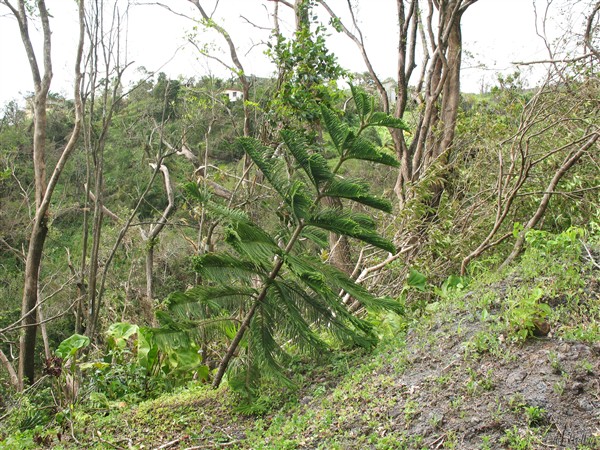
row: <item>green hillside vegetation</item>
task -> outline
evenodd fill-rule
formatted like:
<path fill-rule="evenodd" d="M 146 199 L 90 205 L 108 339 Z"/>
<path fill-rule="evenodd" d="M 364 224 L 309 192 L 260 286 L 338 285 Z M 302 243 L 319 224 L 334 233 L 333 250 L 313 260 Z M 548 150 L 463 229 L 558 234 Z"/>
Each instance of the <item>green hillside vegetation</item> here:
<path fill-rule="evenodd" d="M 208 448 L 382 448 L 476 448 L 512 448 L 533 449 L 562 442 L 566 448 L 595 449 L 600 443 L 593 431 L 597 418 L 594 382 L 600 369 L 598 269 L 580 241 L 585 230 L 572 229 L 559 235 L 537 234 L 518 264 L 504 272 L 469 279 L 450 276 L 440 287 L 431 285 L 423 275 L 415 273 L 405 286 L 407 313 L 401 317 L 392 313 L 380 318 L 375 328 L 382 341 L 374 352 L 346 351 L 310 362 L 296 357 L 285 372 L 292 384 L 286 387 L 266 382 L 258 395 L 250 404 L 226 386 L 215 390 L 201 380 L 191 381 L 169 394 L 138 403 L 140 385 L 120 386 L 127 391 L 119 398 L 96 392 L 52 426 L 16 431 L 35 419 L 38 410 L 23 399 L 20 413 L 12 415 L 8 423 L 15 433 L 4 441 L 6 448 L 34 448 L 41 444 L 55 448 Z M 133 334 L 119 354 L 135 350 L 136 339 Z M 598 257 L 598 234 L 588 236 L 589 242 Z M 127 379 L 127 374 L 115 367 L 110 378 Z"/>
<path fill-rule="evenodd" d="M 399 1 L 399 78 L 381 81 L 370 65 L 364 43 L 324 1 L 275 2 L 274 23 L 265 48 L 275 70 L 272 78 L 259 78 L 244 71 L 245 58 L 227 30 L 236 24 L 216 22 L 200 2 L 190 2 L 196 26 L 187 37 L 199 54 L 227 66 L 232 78 L 203 75 L 188 79 L 138 69 L 139 80 L 125 87 L 119 50 L 123 36 L 112 1 L 78 2 L 80 42 L 73 97 L 52 93 L 48 68 L 32 60 L 34 93 L 3 106 L 0 119 L 0 448 L 238 449 L 481 449 L 600 448 L 600 201 L 598 35 L 598 6 L 586 2 L 586 26 L 563 37 L 571 53 L 549 65 L 548 76 L 534 88 L 521 71 L 499 76 L 487 93 L 467 94 L 460 92 L 461 16 L 476 0 Z M 0 8 L 21 24 L 23 44 L 28 47 L 28 20 L 50 39 L 54 19 L 41 0 L 36 3 L 0 1 Z M 343 33 L 358 45 L 369 72 L 350 74 L 327 47 L 329 33 Z M 213 33 L 230 50 L 224 57 L 195 33 L 200 29 Z M 418 64 L 412 62 L 422 38 L 434 52 Z M 296 25 L 292 32 L 280 29 L 278 13 Z M 51 59 L 47 44 L 34 51 Z M 418 19 L 431 7 L 428 23 Z"/>

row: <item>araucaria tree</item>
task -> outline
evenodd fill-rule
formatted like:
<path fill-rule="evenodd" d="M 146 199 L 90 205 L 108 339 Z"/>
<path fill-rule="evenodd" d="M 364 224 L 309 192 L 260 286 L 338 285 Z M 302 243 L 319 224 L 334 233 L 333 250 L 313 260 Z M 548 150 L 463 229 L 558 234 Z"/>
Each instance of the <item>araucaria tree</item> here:
<path fill-rule="evenodd" d="M 345 343 L 367 347 L 374 345 L 375 337 L 368 322 L 351 313 L 343 300 L 346 293 L 366 309 L 401 311 L 402 305 L 394 300 L 375 297 L 340 270 L 324 262 L 318 255 L 319 250 L 327 247 L 327 232 L 333 232 L 394 253 L 395 246 L 376 232 L 374 220 L 367 214 L 357 211 L 354 204 L 391 213 L 392 206 L 389 201 L 370 194 L 368 184 L 363 181 L 342 177 L 339 170 L 348 162 L 354 160 L 368 161 L 376 165 L 398 166 L 397 158 L 378 147 L 365 137 L 365 130 L 374 127 L 390 127 L 400 130 L 408 129 L 402 120 L 374 110 L 374 100 L 361 91 L 352 89 L 359 120 L 358 128 L 351 128 L 331 109 L 321 105 L 322 122 L 330 138 L 330 144 L 312 144 L 302 131 L 282 130 L 281 135 L 282 145 L 269 148 L 253 138 L 240 138 L 238 144 L 251 159 L 275 192 L 279 203 L 277 215 L 280 219 L 277 227 L 253 221 L 244 212 L 217 204 L 208 192 L 202 191 L 194 184 L 188 186 L 188 192 L 208 210 L 226 224 L 224 235 L 229 251 L 205 254 L 195 259 L 195 268 L 202 276 L 203 284 L 184 293 L 173 294 L 168 301 L 169 314 L 161 314 L 164 327 L 156 336 L 162 342 L 174 341 L 182 336 L 200 341 L 216 323 L 228 330 L 231 340 L 219 363 L 213 384 L 217 388 L 235 355 L 243 362 L 236 365 L 228 380 L 233 384 L 255 379 L 257 374 L 279 373 L 292 348 L 317 354 L 327 348 L 323 332 Z M 332 147 L 336 157 L 328 161 L 322 156 L 324 146 Z M 297 170 L 289 171 L 281 152 L 283 148 Z M 344 207 L 332 207 L 326 198 L 338 198 Z"/>

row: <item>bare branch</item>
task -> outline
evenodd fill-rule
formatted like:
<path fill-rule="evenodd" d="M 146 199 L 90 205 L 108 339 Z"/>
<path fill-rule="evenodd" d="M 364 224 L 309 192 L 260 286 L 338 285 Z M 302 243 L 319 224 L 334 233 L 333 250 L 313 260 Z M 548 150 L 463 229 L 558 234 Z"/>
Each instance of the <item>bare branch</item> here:
<path fill-rule="evenodd" d="M 342 28 L 343 32 L 356 44 L 359 49 L 364 62 L 377 88 L 383 103 L 384 110 L 387 114 L 389 111 L 389 102 L 386 90 L 381 82 L 374 69 L 366 50 L 362 33 L 356 21 L 352 6 L 349 0 L 348 1 L 348 5 L 352 18 L 354 27 L 357 31 L 358 37 L 351 32 L 344 24 L 341 20 L 339 16 L 335 14 L 326 1 L 322 0 L 317 1 L 326 9 L 330 16 L 338 22 Z"/>
<path fill-rule="evenodd" d="M 270 31 L 271 29 L 270 27 L 266 27 L 258 25 L 254 23 L 244 16 L 242 15 L 239 16 L 244 20 L 250 25 L 260 30 L 265 30 Z"/>
<path fill-rule="evenodd" d="M 102 213 L 108 217 L 115 222 L 120 222 L 121 220 L 118 216 L 110 210 L 103 204 L 101 205 L 102 211 Z M 86 183 L 84 186 L 87 190 L 89 199 L 94 203 L 96 202 L 96 197 L 93 192 L 87 189 L 87 185 Z"/>
<path fill-rule="evenodd" d="M 0 334 L 3 334 L 7 332 L 27 327 L 40 325 L 38 323 L 29 323 L 25 325 L 21 326 L 16 326 L 26 318 L 32 316 L 32 314 L 36 312 L 38 308 L 56 295 L 64 289 L 76 276 L 71 276 L 61 287 L 51 294 L 46 297 L 41 301 L 37 302 L 34 308 L 32 309 L 17 320 L 3 329 L 0 329 Z M 48 318 L 46 322 L 50 321 Z"/>
<path fill-rule="evenodd" d="M 291 3 L 285 0 L 267 0 L 269 1 L 277 3 L 281 3 L 288 7 L 292 9 L 294 9 L 294 5 Z"/>
<path fill-rule="evenodd" d="M 600 269 L 600 264 L 597 262 L 596 261 L 591 253 L 591 252 L 587 245 L 582 241 L 581 242 L 582 244 L 587 253 L 588 257 L 592 263 L 596 268 Z"/>
<path fill-rule="evenodd" d="M 0 348 L 0 363 L 2 363 L 6 369 L 9 375 L 9 379 L 13 387 L 18 388 L 19 386 L 19 380 L 16 372 L 12 365 L 2 350 Z"/>
<path fill-rule="evenodd" d="M 177 11 L 171 8 L 170 6 L 160 2 L 137 2 L 136 4 L 140 6 L 156 6 L 161 7 L 173 14 L 187 19 L 195 22 L 194 18 L 183 13 Z"/>
<path fill-rule="evenodd" d="M 1 238 L 0 239 L 0 243 L 4 244 L 10 251 L 22 261 L 25 261 L 26 255 L 21 251 L 11 246 L 5 239 Z"/>
<path fill-rule="evenodd" d="M 585 44 L 599 60 L 600 58 L 600 51 L 593 46 L 592 41 L 592 32 L 594 20 L 596 15 L 600 10 L 600 1 L 598 1 L 587 19 L 585 35 L 584 36 Z"/>
<path fill-rule="evenodd" d="M 516 65 L 526 66 L 527 65 L 546 64 L 567 63 L 571 63 L 575 62 L 594 56 L 594 53 L 587 53 L 577 57 L 561 59 L 550 59 L 530 61 L 518 61 L 510 63 Z"/>

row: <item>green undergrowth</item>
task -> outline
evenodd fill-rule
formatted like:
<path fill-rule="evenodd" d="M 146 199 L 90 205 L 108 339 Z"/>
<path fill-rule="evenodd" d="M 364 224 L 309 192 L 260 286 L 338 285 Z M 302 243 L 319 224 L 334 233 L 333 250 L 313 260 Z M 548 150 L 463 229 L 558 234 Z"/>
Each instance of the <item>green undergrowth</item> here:
<path fill-rule="evenodd" d="M 500 365 L 514 362 L 520 350 L 541 340 L 549 342 L 580 342 L 593 345 L 600 342 L 600 271 L 595 267 L 598 253 L 597 243 L 580 229 L 572 229 L 557 236 L 535 231 L 528 236 L 528 247 L 518 262 L 502 273 L 490 271 L 471 279 L 452 277 L 441 286 L 432 286 L 419 277 L 418 288 L 406 294 L 407 314 L 403 317 L 392 315 L 375 318 L 381 342 L 374 352 L 350 352 L 324 357 L 320 361 L 308 363 L 300 361 L 290 367 L 288 375 L 293 382 L 293 389 L 266 384 L 251 402 L 244 402 L 226 386 L 214 391 L 208 384 L 196 382 L 169 394 L 134 405 L 114 403 L 102 409 L 74 408 L 64 423 L 14 432 L 0 444 L 0 448 L 126 448 L 131 449 L 154 448 L 171 443 L 167 448 L 203 448 L 276 449 L 314 448 L 330 449 L 361 448 L 426 448 L 433 443 L 414 430 L 416 422 L 424 423 L 442 436 L 443 448 L 460 448 L 460 437 L 443 427 L 444 419 L 421 402 L 410 380 L 420 380 L 432 394 L 452 389 L 459 393 L 450 398 L 447 413 L 468 421 L 469 403 L 494 392 L 497 382 L 493 370 L 482 368 L 482 360 L 491 360 Z M 516 397 L 505 399 L 498 397 L 491 413 L 497 423 L 512 423 L 496 432 L 482 435 L 480 448 L 538 448 L 548 430 L 546 411 L 542 407 L 525 403 Z M 435 368 L 428 373 L 414 373 L 420 362 L 430 357 Z M 434 356 L 446 340 L 455 342 L 453 354 Z M 550 353 L 548 359 L 553 369 L 561 369 L 561 362 Z M 578 449 L 594 448 L 582 444 Z"/>

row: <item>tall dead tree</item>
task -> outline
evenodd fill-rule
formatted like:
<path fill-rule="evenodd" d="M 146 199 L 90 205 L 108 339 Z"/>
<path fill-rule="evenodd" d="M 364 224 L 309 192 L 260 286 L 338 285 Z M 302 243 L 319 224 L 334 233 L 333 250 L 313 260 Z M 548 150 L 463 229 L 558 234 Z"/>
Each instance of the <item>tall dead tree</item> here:
<path fill-rule="evenodd" d="M 147 319 L 150 323 L 154 323 L 153 312 L 153 301 L 154 297 L 153 280 L 154 254 L 154 249 L 157 242 L 158 236 L 166 224 L 168 219 L 174 208 L 175 204 L 175 197 L 169 171 L 166 165 L 162 164 L 158 168 L 156 164 L 150 163 L 150 166 L 154 171 L 159 170 L 162 174 L 166 193 L 168 199 L 168 203 L 157 222 L 150 226 L 147 232 L 140 228 L 143 239 L 146 245 L 146 301 L 143 309 Z"/>
<path fill-rule="evenodd" d="M 80 313 L 84 315 L 87 323 L 86 333 L 89 337 L 94 338 L 95 328 L 101 308 L 101 298 L 99 298 L 99 278 L 100 254 L 104 217 L 108 210 L 104 204 L 104 158 L 106 143 L 115 110 L 118 106 L 122 94 L 120 93 L 122 76 L 128 65 L 122 61 L 121 44 L 125 12 L 121 11 L 117 1 L 91 0 L 90 11 L 86 20 L 89 45 L 88 52 L 88 88 L 85 99 L 84 141 L 88 159 L 86 191 L 85 199 L 90 198 L 93 204 L 91 247 L 89 254 L 89 264 L 86 270 L 87 244 L 89 239 L 88 232 L 88 215 L 84 214 L 83 245 L 80 286 L 85 286 L 84 280 L 86 272 L 88 276 L 87 294 L 87 311 L 80 307 Z M 84 319 L 78 316 L 78 326 Z"/>
<path fill-rule="evenodd" d="M 202 53 L 216 60 L 236 75 L 242 87 L 242 93 L 244 117 L 243 136 L 250 136 L 250 112 L 248 108 L 248 102 L 250 99 L 250 83 L 247 77 L 243 66 L 237 52 L 235 45 L 231 36 L 226 29 L 214 21 L 212 17 L 208 15 L 199 0 L 187 0 L 196 7 L 202 18 L 203 23 L 208 27 L 213 29 L 219 33 L 227 43 L 231 60 L 233 65 L 227 63 L 218 58 L 204 52 Z"/>
<path fill-rule="evenodd" d="M 1 0 L 0 4 L 7 6 L 18 23 L 22 42 L 29 62 L 34 88 L 33 103 L 33 158 L 35 193 L 35 214 L 31 226 L 31 231 L 26 258 L 22 306 L 22 331 L 20 341 L 20 354 L 18 375 L 20 388 L 26 383 L 33 383 L 35 375 L 35 366 L 34 362 L 37 328 L 36 310 L 38 303 L 38 285 L 44 246 L 47 234 L 52 196 L 66 163 L 75 147 L 81 130 L 82 105 L 80 89 L 81 79 L 81 64 L 84 40 L 84 0 L 79 0 L 79 30 L 76 54 L 74 87 L 75 121 L 70 137 L 48 179 L 47 174 L 46 142 L 47 120 L 47 100 L 53 74 L 52 68 L 50 16 L 44 0 L 37 0 L 34 5 L 24 0 L 17 1 L 15 6 L 10 0 Z M 39 17 L 43 37 L 42 52 L 42 64 L 40 64 L 31 39 L 29 24 L 32 14 Z"/>
<path fill-rule="evenodd" d="M 355 15 L 352 3 L 348 0 L 347 4 L 356 34 L 350 31 L 326 0 L 318 1 L 341 26 L 342 31 L 352 39 L 359 49 L 366 66 L 375 83 L 385 109 L 392 109 L 395 117 L 404 117 L 411 96 L 417 101 L 418 114 L 410 140 L 399 130 L 390 130 L 396 153 L 401 163 L 394 191 L 398 197 L 400 209 L 413 197 L 411 186 L 426 177 L 434 165 L 445 167 L 453 143 L 460 96 L 460 75 L 462 56 L 461 20 L 463 13 L 478 0 L 396 0 L 398 19 L 398 44 L 395 106 L 389 104 L 387 93 L 370 60 Z M 444 187 L 443 178 L 432 186 L 432 206 L 438 202 Z M 414 79 L 415 71 L 419 66 L 418 78 Z M 417 65 L 417 59 L 419 52 L 423 56 Z"/>

